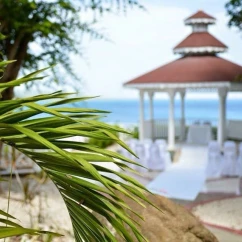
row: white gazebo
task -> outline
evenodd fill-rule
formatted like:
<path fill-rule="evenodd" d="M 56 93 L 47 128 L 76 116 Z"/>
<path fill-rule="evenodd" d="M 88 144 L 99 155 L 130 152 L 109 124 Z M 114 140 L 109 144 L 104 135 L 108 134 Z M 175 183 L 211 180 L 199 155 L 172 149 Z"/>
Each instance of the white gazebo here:
<path fill-rule="evenodd" d="M 202 11 L 199 11 L 185 20 L 185 25 L 192 25 L 192 33 L 174 48 L 174 53 L 181 55 L 181 58 L 169 63 L 130 81 L 124 84 L 125 87 L 137 89 L 140 95 L 140 126 L 139 124 L 140 139 L 144 140 L 145 128 L 144 105 L 144 95 L 147 93 L 149 97 L 149 115 L 150 120 L 154 120 L 153 107 L 153 101 L 155 93 L 160 92 L 166 92 L 169 97 L 168 141 L 168 149 L 173 150 L 175 146 L 175 129 L 174 106 L 174 100 L 176 93 L 179 93 L 181 98 L 181 116 L 180 129 L 181 139 L 184 139 L 185 131 L 185 109 L 184 100 L 187 91 L 217 91 L 219 99 L 219 112 L 218 135 L 218 141 L 222 147 L 224 141 L 226 137 L 226 100 L 228 92 L 238 91 L 242 91 L 242 66 L 233 63 L 218 56 L 218 54 L 227 51 L 227 46 L 222 43 L 208 32 L 208 26 L 215 23 L 216 19 Z M 151 128 L 152 138 L 154 138 L 154 122 L 151 122 Z"/>

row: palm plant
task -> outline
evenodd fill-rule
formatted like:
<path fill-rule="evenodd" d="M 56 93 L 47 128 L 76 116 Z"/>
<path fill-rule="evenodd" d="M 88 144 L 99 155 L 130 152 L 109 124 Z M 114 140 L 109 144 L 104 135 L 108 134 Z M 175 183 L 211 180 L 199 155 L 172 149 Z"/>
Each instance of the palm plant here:
<path fill-rule="evenodd" d="M 67 207 L 72 223 L 76 241 L 117 241 L 115 235 L 92 214 L 94 212 L 104 217 L 121 236 L 127 241 L 132 241 L 132 236 L 125 230 L 128 225 L 138 241 L 146 241 L 137 225 L 125 211 L 128 207 L 116 192 L 126 195 L 142 206 L 144 201 L 148 202 L 145 195 L 146 189 L 134 179 L 126 175 L 123 171 L 130 169 L 128 164 L 133 164 L 133 161 L 117 153 L 103 149 L 95 145 L 84 142 L 71 141 L 70 137 L 79 136 L 104 140 L 113 140 L 134 155 L 132 151 L 114 133 L 119 132 L 128 133 L 123 129 L 97 121 L 99 117 L 108 112 L 84 108 L 74 108 L 69 105 L 64 105 L 85 100 L 89 97 L 73 97 L 71 93 L 64 93 L 59 91 L 49 94 L 0 102 L 0 141 L 18 150 L 30 158 L 42 168 L 54 183 L 58 189 Z M 33 234 L 38 234 L 42 231 L 30 230 L 21 227 L 8 218 L 14 218 L 9 214 L 0 210 L 0 215 L 8 217 L 0 220 L 1 224 L 7 224 L 7 227 L 0 226 L 0 238 L 28 233 Z M 43 69 L 19 79 L 0 84 L 0 93 L 10 86 L 13 87 L 31 81 L 40 80 L 44 77 L 36 77 Z M 122 172 L 115 171 L 103 165 L 103 162 L 116 164 Z M 4 68 L 9 62 L 0 62 L 0 68 Z M 120 179 L 111 178 L 110 173 Z"/>

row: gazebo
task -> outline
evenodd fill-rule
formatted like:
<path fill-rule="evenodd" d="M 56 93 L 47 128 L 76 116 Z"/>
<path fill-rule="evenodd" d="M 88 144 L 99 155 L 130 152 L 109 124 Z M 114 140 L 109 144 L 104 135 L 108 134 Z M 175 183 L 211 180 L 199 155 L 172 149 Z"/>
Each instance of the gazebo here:
<path fill-rule="evenodd" d="M 144 139 L 145 126 L 144 107 L 144 96 L 146 92 L 149 97 L 149 109 L 150 120 L 154 120 L 153 107 L 153 102 L 154 94 L 158 92 L 166 92 L 169 97 L 168 141 L 168 148 L 172 151 L 175 147 L 175 131 L 174 102 L 175 94 L 180 92 L 181 102 L 181 133 L 184 138 L 185 131 L 185 107 L 184 102 L 186 91 L 210 90 L 218 92 L 219 104 L 218 143 L 222 146 L 226 136 L 226 100 L 228 92 L 242 91 L 242 82 L 241 78 L 242 72 L 242 66 L 233 63 L 218 56 L 218 54 L 227 51 L 228 47 L 208 32 L 208 26 L 216 23 L 215 18 L 202 11 L 199 11 L 185 20 L 185 25 L 192 26 L 192 33 L 173 49 L 175 54 L 181 54 L 180 58 L 134 79 L 124 84 L 125 87 L 137 89 L 140 95 L 140 113 L 139 126 L 140 140 Z M 151 122 L 151 126 L 152 134 L 154 134 L 154 122 Z"/>

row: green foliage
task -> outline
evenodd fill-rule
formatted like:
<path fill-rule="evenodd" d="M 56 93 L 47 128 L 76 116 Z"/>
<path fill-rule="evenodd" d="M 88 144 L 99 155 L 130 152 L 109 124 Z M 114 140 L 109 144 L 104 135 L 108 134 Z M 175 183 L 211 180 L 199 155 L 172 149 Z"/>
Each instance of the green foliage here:
<path fill-rule="evenodd" d="M 21 67 L 25 70 L 35 70 L 41 68 L 44 64 L 52 65 L 56 63 L 60 63 L 57 68 L 52 70 L 56 77 L 56 82 L 65 83 L 62 77 L 64 73 L 72 76 L 68 80 L 68 85 L 80 89 L 75 81 L 78 77 L 71 67 L 71 54 L 75 54 L 82 55 L 82 40 L 86 35 L 96 39 L 105 38 L 95 27 L 95 23 L 103 14 L 115 11 L 126 11 L 127 7 L 137 7 L 142 8 L 136 0 L 122 1 L 103 0 L 99 1 L 69 0 L 11 0 L 0 0 L 0 33 L 1 33 L 0 50 L 3 54 L 3 58 L 7 60 L 17 60 L 17 63 L 13 63 L 9 68 L 9 73 L 12 75 L 11 78 L 16 78 Z M 89 20 L 85 17 L 86 14 L 94 16 Z M 8 74 L 6 72 L 6 78 L 9 82 Z M 1 38 L 3 34 L 5 38 Z"/>
<path fill-rule="evenodd" d="M 130 227 L 138 241 L 146 241 L 137 225 L 125 211 L 128 207 L 121 198 L 116 195 L 117 191 L 129 197 L 142 206 L 142 201 L 147 201 L 145 194 L 146 188 L 123 172 L 129 168 L 129 164 L 137 164 L 131 160 L 115 152 L 109 151 L 85 142 L 70 141 L 73 136 L 80 136 L 104 140 L 114 140 L 119 145 L 133 153 L 126 144 L 117 137 L 116 133 L 128 133 L 123 129 L 103 123 L 97 120 L 105 111 L 81 108 L 66 107 L 62 105 L 85 101 L 87 97 L 73 98 L 70 93 L 56 92 L 49 94 L 39 95 L 31 97 L 0 102 L 0 139 L 3 143 L 13 147 L 27 156 L 37 163 L 55 184 L 59 191 L 68 209 L 74 230 L 74 234 L 76 242 L 85 241 L 117 241 L 114 235 L 110 232 L 110 228 L 103 224 L 93 215 L 92 211 L 97 213 L 107 219 L 117 233 L 123 237 L 125 241 L 133 241 L 125 226 Z M 10 219 L 0 220 L 9 227 L 1 227 L 0 234 L 1 238 L 25 233 L 36 234 L 41 233 L 38 231 L 25 229 L 13 223 Z M 27 80 L 31 81 L 42 78 L 36 76 L 40 72 L 36 72 L 18 80 L 0 84 L 0 91 L 10 85 L 19 85 Z M 102 166 L 103 162 L 117 165 L 121 168 L 120 172 L 112 170 L 107 166 Z M 109 174 L 115 175 L 118 179 L 113 179 Z M 39 101 L 44 101 L 45 105 L 40 105 Z M 35 116 L 39 114 L 49 114 L 45 116 Z M 7 215 L 0 211 L 1 216 Z M 11 214 L 6 216 L 11 219 Z M 19 109 L 24 106 L 24 110 Z"/>
<path fill-rule="evenodd" d="M 60 234 L 48 232 L 46 231 L 42 231 L 31 229 L 25 228 L 20 225 L 14 221 L 16 218 L 9 214 L 1 210 L 0 211 L 0 239 L 1 239 L 9 237 L 17 236 L 25 234 L 35 235 L 48 234 L 52 236 L 61 236 Z"/>
<path fill-rule="evenodd" d="M 138 127 L 134 127 L 133 131 L 131 132 L 132 136 L 132 138 L 137 139 L 139 139 L 139 131 Z"/>
<path fill-rule="evenodd" d="M 88 143 L 96 146 L 97 146 L 101 148 L 106 148 L 116 143 L 117 142 L 113 139 L 102 139 L 90 138 L 88 142 L 90 142 Z M 112 134 L 116 136 L 118 139 L 118 132 L 116 131 L 112 131 Z M 118 128 L 120 127 L 116 125 L 114 127 Z"/>
<path fill-rule="evenodd" d="M 168 150 L 169 154 L 170 153 L 171 160 L 173 163 L 174 159 L 176 152 L 175 150 Z"/>
<path fill-rule="evenodd" d="M 235 27 L 239 29 L 241 32 L 242 28 L 242 0 L 230 0 L 225 6 L 228 14 L 230 18 L 228 24 L 231 27 Z"/>
<path fill-rule="evenodd" d="M 36 235 L 47 234 L 55 236 L 61 236 L 60 234 L 43 231 L 36 230 L 32 229 L 25 228 L 16 223 L 9 219 L 1 218 L 0 216 L 0 239 L 6 238 L 8 237 L 19 236 L 25 234 Z M 0 210 L 0 214 L 4 211 Z M 9 216 L 9 214 L 6 215 Z M 7 225 L 8 227 L 5 226 Z"/>
<path fill-rule="evenodd" d="M 213 125 L 212 130 L 212 134 L 214 139 L 217 140 L 217 127 L 214 127 Z"/>

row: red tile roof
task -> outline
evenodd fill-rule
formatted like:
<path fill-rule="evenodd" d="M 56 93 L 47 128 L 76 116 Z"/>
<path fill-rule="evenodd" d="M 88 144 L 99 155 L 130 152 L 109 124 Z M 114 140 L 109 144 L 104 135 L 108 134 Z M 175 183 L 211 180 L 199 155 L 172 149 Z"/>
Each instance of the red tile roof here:
<path fill-rule="evenodd" d="M 178 48 L 193 47 L 209 47 L 207 46 L 215 47 L 219 47 L 226 48 L 228 47 L 208 32 L 194 32 L 196 33 L 192 33 L 174 48 L 174 49 Z"/>
<path fill-rule="evenodd" d="M 187 20 L 199 18 L 200 20 L 200 18 L 213 19 L 215 20 L 215 18 L 208 14 L 203 11 L 202 12 L 201 10 L 197 12 L 191 16 L 186 19 Z"/>
<path fill-rule="evenodd" d="M 185 83 L 212 82 L 233 81 L 238 75 L 242 75 L 242 66 L 236 64 L 222 58 L 214 56 L 188 56 L 176 60 L 158 68 L 150 72 L 132 80 L 124 84 L 125 85 L 133 84 L 156 83 Z"/>

